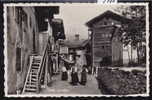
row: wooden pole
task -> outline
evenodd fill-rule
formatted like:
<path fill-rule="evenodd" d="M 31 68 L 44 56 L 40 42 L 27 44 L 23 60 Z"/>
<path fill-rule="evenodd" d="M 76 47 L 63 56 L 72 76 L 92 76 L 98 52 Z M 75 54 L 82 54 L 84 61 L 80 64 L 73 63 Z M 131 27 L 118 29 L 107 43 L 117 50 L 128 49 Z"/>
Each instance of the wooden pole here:
<path fill-rule="evenodd" d="M 48 69 L 47 71 L 48 67 L 48 53 L 46 58 L 45 65 L 45 70 L 44 83 L 45 87 L 47 87 L 48 79 Z"/>

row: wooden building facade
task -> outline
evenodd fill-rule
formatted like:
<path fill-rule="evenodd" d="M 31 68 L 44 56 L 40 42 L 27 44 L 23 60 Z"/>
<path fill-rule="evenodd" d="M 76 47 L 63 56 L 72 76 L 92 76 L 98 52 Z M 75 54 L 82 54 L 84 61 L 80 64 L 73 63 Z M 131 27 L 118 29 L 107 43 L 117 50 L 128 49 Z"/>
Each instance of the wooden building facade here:
<path fill-rule="evenodd" d="M 120 39 L 121 39 L 121 35 L 122 33 L 120 32 L 122 24 L 126 24 L 130 22 L 130 19 L 128 19 L 122 16 L 112 12 L 113 11 L 107 11 L 102 14 L 94 18 L 86 23 L 86 24 L 89 28 L 89 31 L 91 31 L 92 47 L 92 54 L 93 66 L 99 67 L 100 66 L 105 66 L 112 65 L 123 64 L 123 44 Z"/>
<path fill-rule="evenodd" d="M 30 62 L 30 56 L 35 53 L 38 52 L 38 30 L 38 25 L 36 21 L 35 11 L 34 7 L 22 7 L 18 6 L 20 7 L 7 7 L 7 33 L 4 34 L 7 34 L 7 58 L 8 62 L 7 69 L 7 78 L 8 76 L 7 84 L 9 91 L 8 89 L 8 94 L 11 93 L 11 94 L 16 93 L 16 90 L 23 87 L 24 83 L 26 77 Z"/>
<path fill-rule="evenodd" d="M 28 73 L 30 69 L 31 63 L 31 58 L 34 56 L 41 56 L 44 51 L 44 46 L 46 43 L 46 41 L 43 41 L 49 36 L 44 33 L 47 31 L 48 22 L 45 21 L 45 19 L 48 19 L 49 23 L 52 23 L 52 19 L 55 17 L 52 15 L 60 13 L 59 12 L 59 8 L 58 6 L 44 7 L 34 7 L 14 6 L 10 7 L 7 7 L 7 32 L 4 34 L 7 34 L 7 40 L 6 38 L 7 46 L 7 59 L 8 63 L 7 68 L 7 81 L 8 93 L 6 94 L 15 94 L 20 90 L 22 91 L 24 87 L 27 80 L 26 80 L 29 73 Z M 54 27 L 51 26 L 52 30 Z M 54 34 L 56 34 L 55 31 Z"/>

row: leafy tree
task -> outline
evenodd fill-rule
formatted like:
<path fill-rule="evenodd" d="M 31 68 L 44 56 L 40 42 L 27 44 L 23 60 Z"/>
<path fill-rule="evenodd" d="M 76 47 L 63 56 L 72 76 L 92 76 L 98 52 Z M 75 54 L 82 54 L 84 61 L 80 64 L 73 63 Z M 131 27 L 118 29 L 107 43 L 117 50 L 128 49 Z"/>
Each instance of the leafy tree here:
<path fill-rule="evenodd" d="M 138 64 L 141 58 L 142 60 L 141 56 L 142 57 L 141 55 L 146 56 L 145 44 L 144 44 L 146 41 L 145 36 L 146 38 L 146 26 L 145 28 L 146 24 L 146 7 L 144 6 L 132 6 L 126 7 L 122 6 L 118 8 L 115 10 L 119 12 L 124 16 L 129 18 L 133 21 L 126 26 L 123 25 L 121 32 L 126 34 L 123 34 L 122 36 L 122 40 L 124 44 L 124 46 L 128 46 L 130 43 L 131 47 L 131 56 L 130 61 L 132 61 L 133 48 L 137 49 Z"/>
<path fill-rule="evenodd" d="M 137 50 L 138 63 L 140 60 L 140 54 L 142 50 L 140 49 L 145 49 L 140 47 L 144 47 L 143 44 L 144 43 L 146 42 L 145 36 L 146 34 L 145 30 L 146 26 L 145 28 L 146 24 L 145 26 L 146 22 L 146 10 L 145 6 L 132 6 L 126 7 L 126 8 L 122 6 L 122 8 L 121 6 L 118 10 L 117 8 L 117 11 L 121 12 L 123 16 L 128 17 L 133 21 L 126 26 L 128 27 L 124 26 L 123 25 L 123 30 L 122 30 L 125 34 L 122 35 L 122 39 L 124 44 L 124 46 L 126 46 L 130 44 L 131 46 L 131 60 L 132 62 L 132 58 L 133 48 L 136 48 Z"/>

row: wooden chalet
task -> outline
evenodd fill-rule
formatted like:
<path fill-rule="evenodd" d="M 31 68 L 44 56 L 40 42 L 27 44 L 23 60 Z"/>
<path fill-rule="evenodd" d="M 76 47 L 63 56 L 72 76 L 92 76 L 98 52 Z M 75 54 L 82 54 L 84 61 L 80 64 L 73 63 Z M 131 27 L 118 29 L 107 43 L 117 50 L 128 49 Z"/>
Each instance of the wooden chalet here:
<path fill-rule="evenodd" d="M 91 34 L 92 46 L 92 56 L 93 66 L 100 67 L 98 66 L 113 65 L 122 64 L 123 62 L 123 44 L 120 40 L 121 36 L 122 33 L 120 32 L 122 24 L 126 25 L 131 22 L 131 20 L 113 12 L 108 10 L 109 11 L 107 11 L 100 15 L 87 22 L 86 24 L 88 27 Z"/>

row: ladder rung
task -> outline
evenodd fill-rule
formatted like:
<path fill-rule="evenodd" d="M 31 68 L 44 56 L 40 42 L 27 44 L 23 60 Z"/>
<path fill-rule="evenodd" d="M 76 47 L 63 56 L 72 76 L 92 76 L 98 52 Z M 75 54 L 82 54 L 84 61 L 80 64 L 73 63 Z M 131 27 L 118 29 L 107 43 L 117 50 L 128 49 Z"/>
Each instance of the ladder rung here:
<path fill-rule="evenodd" d="M 34 71 L 34 70 L 29 73 L 32 75 L 37 75 L 37 71 Z"/>
<path fill-rule="evenodd" d="M 38 61 L 33 61 L 33 63 L 40 63 L 41 61 L 42 60 Z"/>
<path fill-rule="evenodd" d="M 34 61 L 39 62 L 42 60 L 40 59 L 34 59 L 33 61 L 36 62 Z"/>
<path fill-rule="evenodd" d="M 31 80 L 34 79 L 34 80 L 38 78 L 37 76 L 31 76 Z"/>
<path fill-rule="evenodd" d="M 26 85 L 26 88 L 37 88 L 37 86 L 35 85 L 28 84 L 30 85 Z"/>
<path fill-rule="evenodd" d="M 33 79 L 30 80 L 29 78 L 27 82 L 29 83 L 27 84 L 33 83 L 31 84 L 36 84 L 37 82 L 37 78 L 35 78 Z"/>
<path fill-rule="evenodd" d="M 32 64 L 33 63 L 40 63 L 42 61 L 40 60 L 33 60 Z"/>
<path fill-rule="evenodd" d="M 34 60 L 41 60 L 43 58 L 41 57 L 35 57 Z"/>
<path fill-rule="evenodd" d="M 35 70 L 35 71 L 39 69 L 39 67 L 32 67 L 31 70 Z"/>
<path fill-rule="evenodd" d="M 37 78 L 31 78 L 31 81 L 37 81 Z"/>
<path fill-rule="evenodd" d="M 33 76 L 37 77 L 39 75 L 35 74 L 30 75 Z"/>
<path fill-rule="evenodd" d="M 34 59 L 38 59 L 42 58 L 42 56 L 34 56 Z"/>
<path fill-rule="evenodd" d="M 26 88 L 25 91 L 27 92 L 28 91 L 32 92 L 36 92 L 36 89 L 32 88 Z"/>
<path fill-rule="evenodd" d="M 37 76 L 37 74 L 35 73 L 31 73 L 31 76 Z M 29 77 L 30 77 L 30 76 L 29 75 Z"/>
<path fill-rule="evenodd" d="M 32 66 L 32 68 L 39 68 L 39 66 L 34 66 L 36 65 Z"/>
<path fill-rule="evenodd" d="M 37 73 L 31 72 L 29 73 L 32 75 L 37 75 Z"/>
<path fill-rule="evenodd" d="M 34 81 L 29 82 L 28 80 L 27 85 L 29 84 L 34 85 L 38 84 L 36 83 L 38 82 L 32 82 Z"/>
<path fill-rule="evenodd" d="M 37 61 L 41 61 L 41 58 L 35 58 L 32 60 Z"/>
<path fill-rule="evenodd" d="M 37 83 L 37 80 L 31 80 L 31 83 Z"/>
<path fill-rule="evenodd" d="M 39 66 L 40 63 L 32 63 L 32 66 Z"/>
<path fill-rule="evenodd" d="M 28 79 L 30 82 L 30 79 L 35 81 L 36 80 L 39 78 L 36 76 L 29 76 Z"/>
<path fill-rule="evenodd" d="M 32 68 L 31 70 L 32 72 L 36 72 L 37 74 L 38 70 L 39 69 Z"/>

